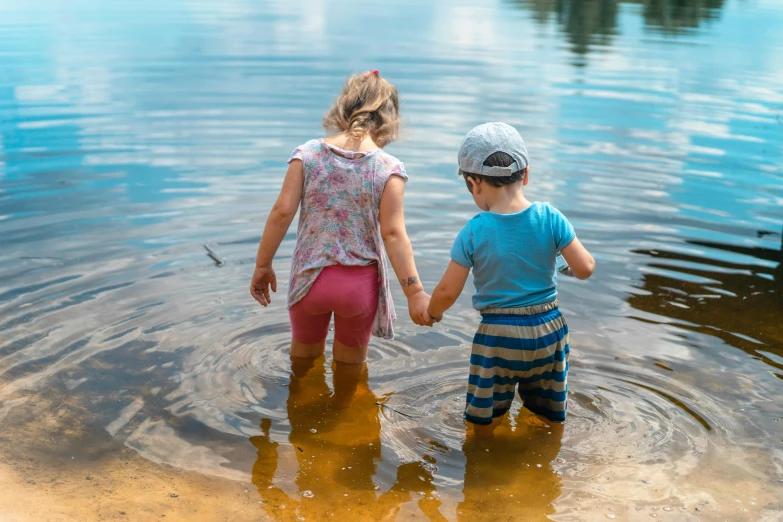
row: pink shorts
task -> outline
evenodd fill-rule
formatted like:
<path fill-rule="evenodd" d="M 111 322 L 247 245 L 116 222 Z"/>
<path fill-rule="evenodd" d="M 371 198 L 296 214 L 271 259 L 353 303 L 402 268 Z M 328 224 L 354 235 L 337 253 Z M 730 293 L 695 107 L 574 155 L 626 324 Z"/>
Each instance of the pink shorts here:
<path fill-rule="evenodd" d="M 334 312 L 335 340 L 348 347 L 364 347 L 369 343 L 378 305 L 379 287 L 377 264 L 364 266 L 353 266 L 335 265 L 324 268 L 305 297 L 290 309 L 289 313 L 294 341 L 309 344 L 320 342 L 326 339 L 332 314 Z"/>

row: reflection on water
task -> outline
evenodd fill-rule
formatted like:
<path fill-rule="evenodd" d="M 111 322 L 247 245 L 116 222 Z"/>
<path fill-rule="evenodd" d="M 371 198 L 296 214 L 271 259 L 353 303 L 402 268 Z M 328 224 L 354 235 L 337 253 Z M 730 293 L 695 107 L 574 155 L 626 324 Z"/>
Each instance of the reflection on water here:
<path fill-rule="evenodd" d="M 560 449 L 563 430 L 563 425 L 546 425 L 538 419 L 520 411 L 517 415 L 504 421 L 495 431 L 491 440 L 485 440 L 469 434 L 462 448 L 466 461 L 462 493 L 464 498 L 457 507 L 458 520 L 500 520 L 507 519 L 530 520 L 546 519 L 555 512 L 553 503 L 561 494 L 560 475 L 552 467 Z"/>
<path fill-rule="evenodd" d="M 781 510 L 783 333 L 783 212 L 783 74 L 783 9 L 776 1 L 540 1 L 368 3 L 357 22 L 355 4 L 343 1 L 111 2 L 80 0 L 66 4 L 0 2 L 0 423 L 0 480 L 9 475 L 13 497 L 43 478 L 25 468 L 33 458 L 57 487 L 30 491 L 54 506 L 80 502 L 78 520 L 102 517 L 83 483 L 91 467 L 124 465 L 129 454 L 167 476 L 224 483 L 246 485 L 233 517 L 381 519 L 626 519 L 775 520 Z M 532 154 L 531 198 L 552 202 L 569 217 L 601 268 L 589 282 L 560 281 L 560 303 L 573 331 L 568 422 L 561 433 L 516 407 L 490 440 L 477 440 L 461 419 L 470 341 L 478 320 L 466 294 L 436 329 L 418 329 L 402 315 L 395 342 L 373 340 L 366 371 L 332 365 L 329 357 L 310 363 L 289 360 L 290 329 L 284 307 L 257 308 L 245 290 L 261 228 L 282 179 L 289 150 L 320 133 L 320 117 L 348 73 L 377 68 L 400 87 L 405 128 L 390 151 L 404 160 L 411 177 L 406 194 L 406 217 L 422 278 L 429 288 L 440 278 L 451 240 L 477 209 L 454 173 L 454 154 L 466 129 L 488 120 L 506 120 L 520 128 Z M 287 235 L 276 263 L 281 275 L 288 270 L 295 235 Z M 133 479 L 124 475 L 110 491 L 132 490 Z M 219 267 L 204 252 L 205 243 L 226 263 Z M 160 517 L 145 497 L 135 507 Z"/>
<path fill-rule="evenodd" d="M 745 350 L 752 356 L 761 356 L 766 363 L 783 371 L 783 331 L 779 322 L 780 312 L 783 308 L 783 291 L 780 286 L 783 279 L 783 243 L 779 249 L 760 247 L 746 247 L 702 241 L 689 241 L 695 246 L 725 251 L 769 262 L 767 266 L 726 262 L 715 263 L 723 269 L 720 273 L 698 266 L 701 259 L 693 255 L 658 251 L 640 251 L 635 253 L 680 264 L 682 272 L 694 278 L 690 280 L 674 280 L 654 274 L 648 274 L 643 279 L 643 287 L 648 293 L 633 296 L 628 299 L 632 307 L 659 315 L 664 307 L 666 316 L 681 321 L 678 325 L 682 328 L 706 333 L 720 337 L 725 342 Z M 665 269 L 667 265 L 650 262 L 649 267 Z M 783 379 L 783 373 L 775 372 L 776 376 Z M 773 357 L 764 357 L 768 351 Z"/>
<path fill-rule="evenodd" d="M 587 53 L 592 46 L 609 46 L 612 42 L 612 37 L 617 30 L 618 0 L 517 0 L 516 4 L 522 7 L 530 9 L 535 13 L 536 20 L 542 24 L 548 24 L 553 15 L 558 24 L 567 35 L 573 52 L 580 54 Z"/>
<path fill-rule="evenodd" d="M 382 399 L 369 390 L 366 366 L 333 362 L 333 387 L 328 386 L 325 362 L 322 357 L 316 360 L 295 358 L 292 363 L 287 400 L 288 447 L 273 441 L 275 431 L 272 419 L 262 418 L 260 422 L 261 435 L 251 437 L 250 441 L 257 450 L 257 459 L 252 470 L 253 483 L 257 488 L 265 511 L 276 520 L 322 520 L 331 517 L 354 520 L 383 520 L 407 514 L 424 516 L 430 520 L 445 520 L 434 477 L 439 470 L 439 458 L 447 448 L 431 441 L 429 451 L 414 461 L 400 463 L 395 469 L 378 474 L 377 463 L 382 460 L 381 416 Z M 560 494 L 560 477 L 552 468 L 561 446 L 563 425 L 548 425 L 528 413 L 518 411 L 497 428 L 490 438 L 469 431 L 461 447 L 465 462 L 461 500 L 456 507 L 457 520 L 496 520 L 505 516 L 537 521 L 554 512 L 553 502 Z"/>
<path fill-rule="evenodd" d="M 279 467 L 292 464 L 290 459 L 280 453 L 279 443 L 270 441 L 271 419 L 261 419 L 262 435 L 251 437 L 250 441 L 259 451 L 252 475 L 267 512 L 276 520 L 320 520 L 331 517 L 365 520 L 379 520 L 397 513 L 403 504 L 414 501 L 429 520 L 443 520 L 443 515 L 437 510 L 440 503 L 433 495 L 432 472 L 436 462 L 434 458 L 427 459 L 429 467 L 425 467 L 423 462 L 412 462 L 399 465 L 392 484 L 374 483 L 376 464 L 381 458 L 381 430 L 378 399 L 368 387 L 366 365 L 334 363 L 333 392 L 327 384 L 323 357 L 317 360 L 295 359 L 292 366 L 287 403 L 287 419 L 290 426 L 288 441 L 296 462 L 295 484 L 298 489 L 292 496 L 274 483 Z M 281 474 L 290 475 L 290 469 Z"/>
<path fill-rule="evenodd" d="M 685 29 L 694 29 L 699 27 L 701 23 L 717 19 L 725 0 L 692 0 L 688 1 L 672 0 L 639 0 L 635 2 L 643 5 L 643 13 L 646 24 L 659 28 L 665 32 L 677 33 Z"/>
<path fill-rule="evenodd" d="M 572 51 L 579 54 L 587 53 L 592 47 L 611 46 L 613 37 L 618 31 L 618 19 L 621 4 L 639 6 L 646 26 L 654 30 L 667 34 L 677 34 L 690 29 L 698 29 L 702 23 L 717 20 L 725 0 L 516 0 L 512 3 L 532 11 L 536 20 L 542 24 L 547 24 L 552 16 L 556 18 L 558 24 L 568 36 Z"/>

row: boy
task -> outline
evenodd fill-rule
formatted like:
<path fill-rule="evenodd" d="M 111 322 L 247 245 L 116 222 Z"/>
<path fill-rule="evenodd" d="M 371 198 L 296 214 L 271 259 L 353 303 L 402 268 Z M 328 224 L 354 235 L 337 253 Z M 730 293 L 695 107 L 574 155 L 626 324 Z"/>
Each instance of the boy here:
<path fill-rule="evenodd" d="M 576 237 L 573 227 L 559 211 L 547 203 L 531 202 L 525 198 L 523 188 L 529 181 L 528 155 L 523 139 L 513 127 L 503 123 L 488 123 L 475 127 L 466 135 L 459 152 L 459 174 L 463 176 L 477 206 L 483 211 L 470 220 L 457 237 L 451 251 L 451 261 L 442 279 L 433 292 L 427 313 L 437 321 L 460 295 L 472 267 L 476 292 L 473 296 L 473 305 L 483 316 L 473 342 L 465 414 L 465 419 L 474 424 L 487 425 L 510 410 L 516 388 L 527 409 L 554 422 L 564 422 L 566 414 L 568 361 L 569 357 L 568 327 L 557 305 L 555 265 L 557 253 L 561 252 L 575 277 L 586 280 L 594 271 L 595 261 Z"/>

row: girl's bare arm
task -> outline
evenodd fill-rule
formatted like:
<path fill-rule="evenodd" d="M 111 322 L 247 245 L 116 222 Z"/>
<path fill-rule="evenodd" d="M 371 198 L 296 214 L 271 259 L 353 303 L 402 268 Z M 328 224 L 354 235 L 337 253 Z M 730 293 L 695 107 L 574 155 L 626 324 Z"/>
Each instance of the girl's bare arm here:
<path fill-rule="evenodd" d="M 300 204 L 304 179 L 302 162 L 294 159 L 290 164 L 280 193 L 268 216 L 256 256 L 256 265 L 250 287 L 251 294 L 262 306 L 267 306 L 271 301 L 269 290 L 276 292 L 276 278 L 272 265 L 273 259 L 298 210 Z"/>
<path fill-rule="evenodd" d="M 403 199 L 404 193 L 404 182 L 399 176 L 391 176 L 387 181 L 380 203 L 380 219 L 381 235 L 394 271 L 408 300 L 409 313 L 414 322 L 419 325 L 431 325 L 432 321 L 427 318 L 426 309 L 429 299 L 420 281 L 413 256 L 412 247 L 405 228 Z"/>

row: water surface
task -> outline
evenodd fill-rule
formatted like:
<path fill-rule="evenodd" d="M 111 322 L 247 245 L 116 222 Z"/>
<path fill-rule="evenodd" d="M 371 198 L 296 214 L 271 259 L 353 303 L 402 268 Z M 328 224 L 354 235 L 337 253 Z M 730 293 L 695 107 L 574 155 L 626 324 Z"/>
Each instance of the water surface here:
<path fill-rule="evenodd" d="M 299 519 L 561 520 L 622 519 L 777 520 L 783 508 L 783 148 L 783 6 L 771 0 L 538 0 L 489 2 L 372 2 L 248 1 L 0 2 L 0 454 L 23 482 L 57 471 L 56 485 L 84 482 L 83 467 L 140 457 L 172 477 L 185 473 L 242 484 L 246 518 Z M 563 429 L 546 425 L 516 406 L 492 442 L 475 441 L 460 420 L 471 338 L 478 321 L 467 292 L 437 329 L 418 328 L 407 317 L 401 292 L 395 294 L 400 317 L 396 341 L 372 341 L 367 374 L 331 365 L 331 357 L 292 367 L 288 354 L 290 332 L 282 294 L 267 311 L 257 306 L 246 291 L 263 222 L 281 184 L 289 151 L 321 133 L 320 119 L 348 74 L 376 68 L 400 88 L 404 123 L 401 139 L 387 149 L 404 161 L 411 178 L 406 191 L 406 218 L 423 282 L 431 289 L 444 269 L 452 239 L 476 209 L 455 170 L 456 151 L 466 130 L 477 124 L 498 119 L 516 125 L 528 143 L 533 170 L 528 195 L 561 208 L 600 265 L 590 281 L 561 280 L 560 301 L 573 333 L 568 422 Z M 275 262 L 285 280 L 295 239 L 292 227 Z M 206 254 L 205 243 L 226 261 L 220 268 Z M 85 496 L 83 519 L 95 515 Z M 119 499 L 137 509 L 144 500 Z"/>

